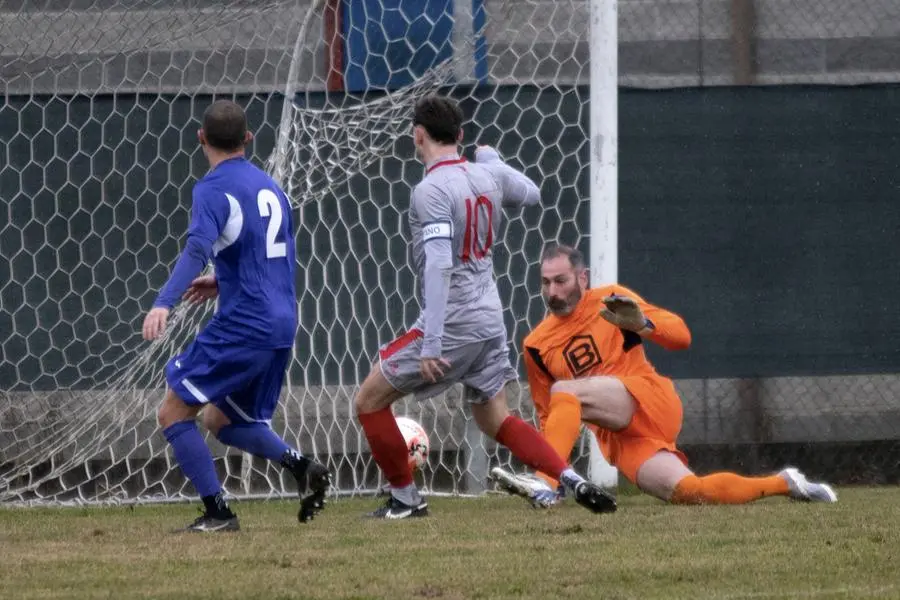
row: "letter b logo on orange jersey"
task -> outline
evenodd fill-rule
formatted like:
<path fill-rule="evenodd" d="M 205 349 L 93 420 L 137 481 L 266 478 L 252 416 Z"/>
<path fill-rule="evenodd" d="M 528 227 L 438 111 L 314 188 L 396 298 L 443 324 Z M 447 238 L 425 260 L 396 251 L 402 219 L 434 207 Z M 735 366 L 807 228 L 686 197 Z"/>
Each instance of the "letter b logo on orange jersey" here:
<path fill-rule="evenodd" d="M 602 362 L 597 346 L 592 336 L 588 335 L 579 335 L 572 338 L 564 348 L 563 353 L 567 364 L 573 376 L 579 376 Z"/>

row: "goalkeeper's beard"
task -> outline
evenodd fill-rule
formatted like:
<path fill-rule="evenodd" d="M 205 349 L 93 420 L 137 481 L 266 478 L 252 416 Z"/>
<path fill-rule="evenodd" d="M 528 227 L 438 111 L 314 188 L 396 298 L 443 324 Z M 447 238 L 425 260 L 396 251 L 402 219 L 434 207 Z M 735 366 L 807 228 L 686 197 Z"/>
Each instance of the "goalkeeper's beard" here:
<path fill-rule="evenodd" d="M 572 313 L 577 305 L 580 301 L 582 296 L 582 291 L 577 285 L 565 298 L 555 297 L 545 298 L 546 305 L 552 314 L 561 317 L 565 317 Z"/>

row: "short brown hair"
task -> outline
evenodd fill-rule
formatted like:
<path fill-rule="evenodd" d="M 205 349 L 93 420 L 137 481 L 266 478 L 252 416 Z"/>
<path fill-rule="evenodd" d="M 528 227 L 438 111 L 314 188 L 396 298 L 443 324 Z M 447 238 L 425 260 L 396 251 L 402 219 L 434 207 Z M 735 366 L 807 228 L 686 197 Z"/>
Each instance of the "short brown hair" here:
<path fill-rule="evenodd" d="M 429 95 L 419 100 L 415 105 L 413 119 L 414 125 L 422 126 L 426 131 L 431 139 L 440 144 L 455 145 L 458 141 L 464 117 L 459 105 L 452 99 L 435 95 Z"/>
<path fill-rule="evenodd" d="M 219 100 L 210 105 L 204 113 L 202 125 L 207 144 L 215 149 L 227 152 L 237 151 L 244 146 L 247 132 L 247 122 L 245 113 L 242 107 L 233 101 L 225 100 Z"/>
<path fill-rule="evenodd" d="M 585 261 L 583 253 L 575 248 L 564 244 L 551 243 L 544 248 L 541 258 L 541 263 L 562 256 L 566 256 L 574 269 L 579 270 L 585 268 Z"/>

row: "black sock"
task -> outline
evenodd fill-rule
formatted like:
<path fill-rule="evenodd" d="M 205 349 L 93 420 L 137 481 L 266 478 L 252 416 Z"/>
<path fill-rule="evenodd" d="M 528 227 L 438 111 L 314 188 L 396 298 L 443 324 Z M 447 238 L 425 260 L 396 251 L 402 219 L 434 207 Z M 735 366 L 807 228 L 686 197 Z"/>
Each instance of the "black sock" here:
<path fill-rule="evenodd" d="M 221 492 L 215 495 L 201 497 L 205 507 L 206 515 L 214 518 L 223 519 L 233 518 L 235 515 L 230 509 Z"/>
<path fill-rule="evenodd" d="M 284 453 L 281 458 L 280 463 L 283 467 L 291 472 L 298 479 L 302 478 L 305 474 L 310 463 L 309 459 L 289 450 Z"/>

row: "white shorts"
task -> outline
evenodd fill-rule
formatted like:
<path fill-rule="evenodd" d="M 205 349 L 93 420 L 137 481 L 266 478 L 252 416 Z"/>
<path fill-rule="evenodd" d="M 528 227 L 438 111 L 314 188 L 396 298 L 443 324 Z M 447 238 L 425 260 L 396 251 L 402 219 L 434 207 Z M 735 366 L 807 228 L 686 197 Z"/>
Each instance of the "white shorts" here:
<path fill-rule="evenodd" d="M 442 358 L 451 363 L 441 380 L 434 383 L 425 380 L 420 373 L 421 353 L 423 333 L 420 329 L 414 329 L 381 347 L 380 352 L 381 372 L 390 384 L 400 392 L 415 394 L 416 400 L 423 400 L 438 395 L 457 383 L 465 385 L 465 399 L 472 403 L 483 403 L 500 393 L 508 381 L 517 379 L 517 373 L 510 363 L 508 346 L 504 336 L 476 342 L 444 351 Z"/>

